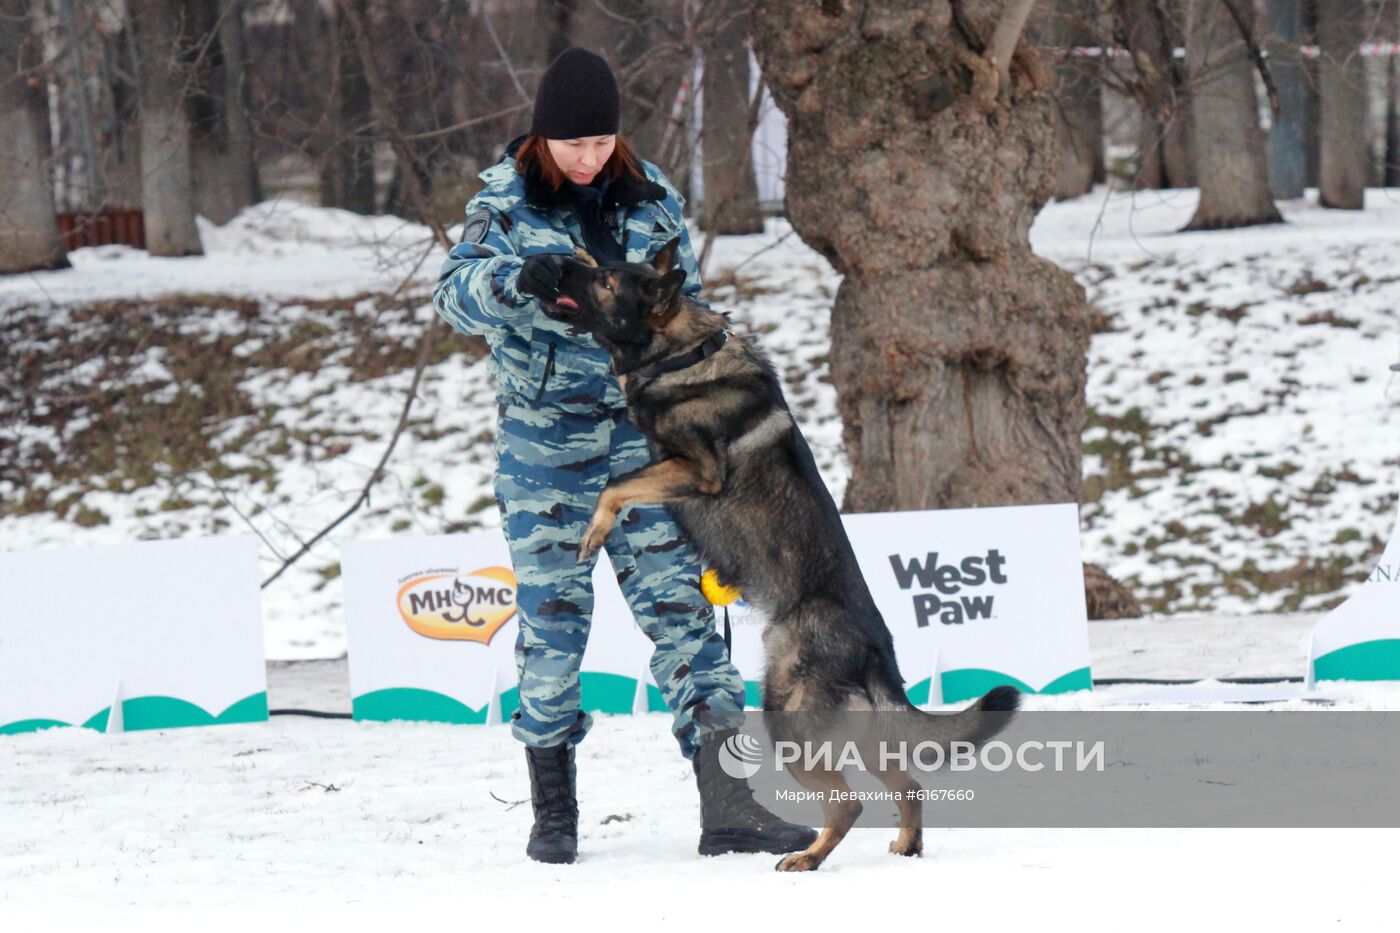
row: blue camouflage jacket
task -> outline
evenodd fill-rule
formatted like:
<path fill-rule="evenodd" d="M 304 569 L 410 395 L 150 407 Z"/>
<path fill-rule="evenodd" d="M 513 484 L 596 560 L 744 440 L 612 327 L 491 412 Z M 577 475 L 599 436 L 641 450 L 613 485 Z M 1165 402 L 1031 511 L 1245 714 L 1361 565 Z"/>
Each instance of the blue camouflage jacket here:
<path fill-rule="evenodd" d="M 578 333 L 545 315 L 537 299 L 516 291 L 516 278 L 525 257 L 540 253 L 570 254 L 585 242 L 578 212 L 566 192 L 552 192 L 540 178 L 522 176 L 515 168 L 513 156 L 524 136 L 512 142 L 501 160 L 478 175 L 486 186 L 468 202 L 462 240 L 450 250 L 434 291 L 434 307 L 458 332 L 485 337 L 491 352 L 490 367 L 498 393 L 511 393 L 533 403 L 580 413 L 624 406 L 625 401 L 606 352 L 590 335 Z M 702 286 L 682 211 L 684 198 L 655 165 L 642 159 L 647 181 L 624 176 L 608 185 L 603 204 L 605 221 L 622 244 L 627 262 L 647 262 L 671 237 L 680 236 L 677 263 L 688 274 L 682 292 L 696 299 Z"/>

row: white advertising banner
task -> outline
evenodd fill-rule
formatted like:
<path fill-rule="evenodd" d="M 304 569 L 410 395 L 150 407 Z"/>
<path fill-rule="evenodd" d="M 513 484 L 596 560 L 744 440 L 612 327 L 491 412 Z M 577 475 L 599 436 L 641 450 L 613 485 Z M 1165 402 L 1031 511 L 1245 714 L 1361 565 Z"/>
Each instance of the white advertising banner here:
<path fill-rule="evenodd" d="M 908 695 L 918 705 L 961 702 L 1005 683 L 1027 692 L 1053 693 L 1092 688 L 1077 504 L 1068 504 L 857 514 L 843 515 L 843 522 L 870 591 L 891 633 Z M 730 608 L 734 631 L 733 658 L 747 680 L 758 680 L 763 666 L 762 619 L 742 602 Z"/>
<path fill-rule="evenodd" d="M 1051 693 L 1092 688 L 1076 504 L 848 515 L 843 519 L 868 585 L 891 632 L 909 696 L 916 704 L 961 702 L 1002 683 L 1030 692 Z M 423 719 L 478 723 L 509 715 L 517 706 L 513 650 L 518 630 L 508 550 L 499 531 L 347 543 L 342 548 L 350 658 L 351 689 L 356 719 Z M 604 556 L 594 570 L 595 614 L 581 670 L 583 708 L 619 713 L 666 708 L 648 670 L 652 645 L 637 629 Z M 742 600 L 730 606 L 732 656 L 747 685 L 749 705 L 758 706 L 763 667 L 762 620 Z"/>
<path fill-rule="evenodd" d="M 267 720 L 267 701 L 257 541 L 250 535 L 135 542 L 110 546 L 0 552 L 0 734 L 76 724 L 109 732 Z"/>
<path fill-rule="evenodd" d="M 514 649 L 518 633 L 514 576 L 505 540 L 497 530 L 460 534 L 347 542 L 341 546 L 353 711 L 355 720 L 417 719 L 478 724 L 508 718 L 518 705 Z M 589 638 L 581 666 L 581 703 L 586 710 L 631 713 L 638 702 L 639 681 L 646 690 L 652 644 L 636 628 L 605 555 L 594 571 L 595 604 Z"/>
<path fill-rule="evenodd" d="M 1312 680 L 1400 680 L 1400 515 L 1389 540 L 1375 568 L 1350 597 L 1321 620 L 1310 635 L 1309 676 Z"/>

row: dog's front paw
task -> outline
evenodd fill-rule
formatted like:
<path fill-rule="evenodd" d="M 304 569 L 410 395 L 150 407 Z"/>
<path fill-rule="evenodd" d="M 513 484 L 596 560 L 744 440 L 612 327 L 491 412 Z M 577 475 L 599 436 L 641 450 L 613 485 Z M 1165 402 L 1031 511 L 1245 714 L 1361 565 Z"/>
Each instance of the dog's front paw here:
<path fill-rule="evenodd" d="M 609 530 L 610 524 L 605 524 L 601 521 L 599 516 L 595 516 L 593 520 L 588 527 L 580 543 L 578 558 L 580 562 L 591 560 L 603 546 Z"/>
<path fill-rule="evenodd" d="M 775 870 L 782 872 L 815 871 L 820 867 L 822 859 L 804 851 L 786 855 L 775 865 Z"/>

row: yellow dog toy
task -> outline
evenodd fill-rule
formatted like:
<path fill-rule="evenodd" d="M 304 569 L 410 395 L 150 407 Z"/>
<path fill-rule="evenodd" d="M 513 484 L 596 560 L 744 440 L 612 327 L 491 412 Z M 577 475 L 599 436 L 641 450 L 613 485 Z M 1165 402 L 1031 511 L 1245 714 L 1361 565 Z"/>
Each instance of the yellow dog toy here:
<path fill-rule="evenodd" d="M 740 590 L 734 587 L 725 585 L 720 582 L 716 570 L 708 569 L 703 572 L 701 580 L 702 593 L 712 605 L 721 606 L 726 606 L 735 602 L 742 596 Z"/>

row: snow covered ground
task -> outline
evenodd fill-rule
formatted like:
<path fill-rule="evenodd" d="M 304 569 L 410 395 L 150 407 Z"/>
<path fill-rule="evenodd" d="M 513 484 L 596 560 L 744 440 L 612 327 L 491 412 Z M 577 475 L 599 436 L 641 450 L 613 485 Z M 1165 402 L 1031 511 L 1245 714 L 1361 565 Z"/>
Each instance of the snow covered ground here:
<path fill-rule="evenodd" d="M 581 861 L 573 866 L 537 866 L 522 856 L 530 819 L 523 754 L 505 727 L 381 723 L 275 716 L 268 723 L 105 735 L 79 728 L 0 737 L 0 923 L 13 930 L 120 928 L 234 928 L 253 922 L 281 930 L 349 920 L 353 927 L 418 920 L 465 926 L 499 922 L 530 930 L 588 919 L 690 928 L 812 921 L 938 925 L 975 922 L 982 929 L 1096 929 L 1109 924 L 1152 930 L 1175 928 L 1314 930 L 1354 921 L 1357 929 L 1379 929 L 1393 921 L 1390 853 L 1400 838 L 1394 830 L 928 830 L 924 858 L 906 861 L 887 854 L 891 830 L 856 830 L 817 875 L 775 874 L 772 856 L 697 857 L 698 807 L 691 770 L 675 751 L 667 715 L 602 716 L 580 750 Z M 272 707 L 349 708 L 342 662 L 287 662 L 272 665 L 269 687 Z M 1396 685 L 1324 684 L 1341 709 L 1395 709 L 1400 696 Z M 1129 685 L 1028 700 L 1032 709 L 1095 709 L 1142 689 Z M 1180 649 L 1211 634 L 1184 620 L 1175 641 Z M 1218 661 L 1242 645 L 1216 642 Z M 1191 687 L 1179 687 L 1181 706 L 1189 705 Z M 1309 708 L 1296 700 L 1269 708 Z"/>
<path fill-rule="evenodd" d="M 870 923 L 872 909 L 903 923 L 975 922 L 992 930 L 1034 921 L 1052 928 L 1095 928 L 1108 920 L 1150 930 L 1188 922 L 1207 929 L 1271 927 L 1293 931 L 1357 920 L 1363 929 L 1392 917 L 1384 876 L 1400 834 L 1390 830 L 929 830 L 924 859 L 912 862 L 887 855 L 890 830 L 857 830 L 817 876 L 774 874 L 770 855 L 700 859 L 694 852 L 699 810 L 690 770 L 675 751 L 666 715 L 601 716 L 580 750 L 581 860 L 575 867 L 540 867 L 522 857 L 530 816 L 522 752 L 505 727 L 353 722 L 278 714 L 267 723 L 103 735 L 80 728 L 0 736 L 0 801 L 5 843 L 0 849 L 0 919 L 15 929 L 89 929 L 112 920 L 170 930 L 196 924 L 232 929 L 252 921 L 286 930 L 308 922 L 499 921 L 539 926 L 559 917 L 616 918 L 622 909 L 642 922 L 696 927 L 734 922 L 825 920 Z M 1216 676 L 1286 676 L 1300 670 L 1296 639 L 1316 618 L 1304 615 L 1097 623 L 1090 630 L 1097 677 L 1177 678 L 1190 669 Z M 349 712 L 349 692 L 344 661 L 275 661 L 268 670 L 271 708 Z M 1143 708 L 1129 700 L 1144 687 L 1128 684 L 1027 701 L 1030 709 Z M 1400 685 L 1321 684 L 1332 709 L 1396 709 Z M 1199 687 L 1178 686 L 1150 708 L 1228 708 L 1192 702 Z M 1300 697 L 1268 709 L 1319 708 Z"/>

